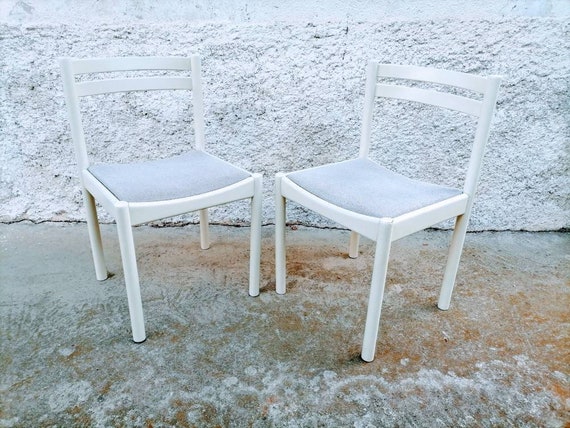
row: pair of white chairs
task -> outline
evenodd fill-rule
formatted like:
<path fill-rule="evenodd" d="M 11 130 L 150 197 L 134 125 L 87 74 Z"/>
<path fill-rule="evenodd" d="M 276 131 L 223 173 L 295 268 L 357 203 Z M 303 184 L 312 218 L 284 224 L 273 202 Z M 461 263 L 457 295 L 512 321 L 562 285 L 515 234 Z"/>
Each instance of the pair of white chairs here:
<path fill-rule="evenodd" d="M 374 360 L 390 247 L 393 241 L 446 220 L 455 218 L 455 226 L 438 305 L 439 309 L 448 310 L 488 135 L 500 79 L 495 76 L 486 77 L 423 67 L 380 64 L 371 61 L 368 66 L 359 157 L 355 159 L 276 176 L 275 185 L 276 211 L 276 292 L 282 294 L 286 291 L 285 235 L 286 199 L 292 200 L 350 229 L 349 257 L 357 257 L 360 234 L 375 241 L 376 249 L 362 351 L 363 361 Z M 61 66 L 73 140 L 75 144 L 80 178 L 86 207 L 89 233 L 97 278 L 104 281 L 107 277 L 95 200 L 114 216 L 117 225 L 134 342 L 143 342 L 146 336 L 132 230 L 132 226 L 199 210 L 201 248 L 209 248 L 207 208 L 242 199 L 251 199 L 251 226 L 249 295 L 259 295 L 260 267 L 262 178 L 260 174 L 252 174 L 207 153 L 204 142 L 204 121 L 199 56 L 186 57 L 136 57 L 93 59 L 61 59 Z M 192 90 L 195 148 L 175 157 L 138 163 L 116 164 L 91 164 L 88 159 L 79 106 L 80 97 L 111 93 L 150 90 Z M 464 187 L 459 189 L 414 180 L 390 171 L 369 159 L 373 107 L 377 97 L 419 102 L 465 113 L 476 118 L 476 131 Z M 164 70 L 191 73 L 183 76 L 134 77 L 77 81 L 77 75 L 136 71 L 140 70 Z M 411 80 L 461 88 L 468 91 L 472 97 L 410 86 Z M 395 78 L 409 85 L 393 84 Z M 378 83 L 379 78 L 389 79 L 389 83 Z"/>

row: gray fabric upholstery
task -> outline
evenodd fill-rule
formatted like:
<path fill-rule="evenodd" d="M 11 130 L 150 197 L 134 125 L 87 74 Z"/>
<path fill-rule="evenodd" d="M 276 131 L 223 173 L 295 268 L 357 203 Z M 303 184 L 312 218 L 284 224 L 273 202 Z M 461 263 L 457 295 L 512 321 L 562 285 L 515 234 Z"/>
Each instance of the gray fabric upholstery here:
<path fill-rule="evenodd" d="M 291 173 L 287 175 L 289 179 L 307 191 L 324 200 L 345 209 L 358 213 L 375 217 L 395 217 L 452 197 L 461 194 L 461 190 L 411 179 L 391 171 L 368 159 L 355 159 Z"/>
<path fill-rule="evenodd" d="M 170 158 L 152 161 L 127 164 L 100 164 L 91 166 L 88 170 L 120 200 L 128 202 L 148 202 L 169 200 L 193 196 L 219 189 L 238 182 L 251 176 L 249 173 L 205 152 L 193 150 L 188 153 Z"/>

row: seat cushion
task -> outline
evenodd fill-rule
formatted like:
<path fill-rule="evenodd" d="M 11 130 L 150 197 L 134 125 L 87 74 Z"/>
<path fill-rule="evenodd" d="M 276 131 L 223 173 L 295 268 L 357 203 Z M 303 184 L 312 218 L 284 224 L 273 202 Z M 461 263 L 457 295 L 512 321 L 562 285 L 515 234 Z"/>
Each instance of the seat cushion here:
<path fill-rule="evenodd" d="M 461 190 L 411 179 L 387 169 L 368 159 L 355 159 L 291 173 L 287 175 L 289 179 L 302 188 L 320 198 L 339 207 L 361 214 L 381 218 L 392 218 L 430 205 L 460 194 Z"/>
<path fill-rule="evenodd" d="M 169 158 L 159 160 L 126 164 L 102 164 L 92 165 L 88 170 L 121 201 L 132 202 L 148 202 L 170 200 L 194 196 L 216 190 L 236 183 L 251 176 L 248 172 L 218 158 L 201 151 L 194 150 L 184 154 Z"/>

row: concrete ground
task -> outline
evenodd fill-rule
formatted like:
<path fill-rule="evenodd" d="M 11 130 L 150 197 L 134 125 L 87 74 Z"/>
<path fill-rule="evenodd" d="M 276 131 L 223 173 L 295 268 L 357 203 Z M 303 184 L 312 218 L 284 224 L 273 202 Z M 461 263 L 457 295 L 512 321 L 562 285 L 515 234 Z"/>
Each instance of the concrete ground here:
<path fill-rule="evenodd" d="M 263 227 L 262 292 L 258 298 L 247 297 L 249 228 L 211 227 L 212 248 L 200 251 L 197 226 L 170 228 L 137 227 L 135 231 L 148 339 L 143 345 L 132 342 L 115 226 L 102 227 L 110 278 L 102 283 L 95 280 L 85 224 L 24 224 L 0 225 L 0 427 L 61 426 L 123 426 L 322 427 L 326 426 L 397 427 L 567 427 L 570 420 L 570 367 L 569 315 L 570 241 L 568 233 L 481 233 L 468 235 L 450 311 L 435 308 L 450 232 L 424 231 L 393 244 L 376 360 L 368 365 L 359 358 L 373 254 L 373 243 L 364 241 L 358 260 L 347 258 L 348 233 L 342 230 L 288 229 L 288 294 L 281 296 L 273 292 L 273 227 Z"/>

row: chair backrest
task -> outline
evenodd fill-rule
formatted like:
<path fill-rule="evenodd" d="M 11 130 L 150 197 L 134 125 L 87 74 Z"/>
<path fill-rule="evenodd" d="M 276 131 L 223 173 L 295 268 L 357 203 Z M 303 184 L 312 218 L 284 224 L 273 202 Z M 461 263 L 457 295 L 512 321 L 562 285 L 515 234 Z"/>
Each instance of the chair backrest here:
<path fill-rule="evenodd" d="M 372 60 L 368 66 L 365 93 L 365 101 L 360 144 L 360 157 L 367 157 L 370 149 L 371 130 L 374 105 L 376 97 L 391 98 L 422 103 L 457 111 L 473 116 L 477 119 L 477 125 L 464 187 L 464 192 L 470 196 L 474 195 L 481 168 L 481 164 L 493 114 L 499 85 L 501 78 L 497 76 L 489 76 L 485 77 L 464 73 L 424 67 L 386 64 L 380 64 Z M 473 93 L 474 97 L 453 94 L 448 92 L 405 85 L 406 81 L 426 82 L 444 86 L 449 86 L 463 89 Z M 390 83 L 378 83 L 379 78 L 388 79 Z M 402 80 L 403 84 L 395 84 L 393 80 Z"/>
<path fill-rule="evenodd" d="M 120 57 L 85 59 L 64 58 L 60 59 L 66 102 L 68 109 L 73 140 L 75 145 L 78 164 L 80 171 L 88 167 L 89 163 L 80 112 L 79 103 L 80 97 L 121 92 L 161 90 L 192 90 L 192 95 L 196 149 L 204 150 L 204 125 L 203 102 L 200 74 L 200 58 L 197 54 L 189 57 Z M 182 76 L 177 77 L 169 76 L 134 77 L 104 79 L 81 81 L 76 81 L 76 75 L 89 74 L 141 71 L 147 70 L 182 71 L 190 71 L 190 77 Z"/>

